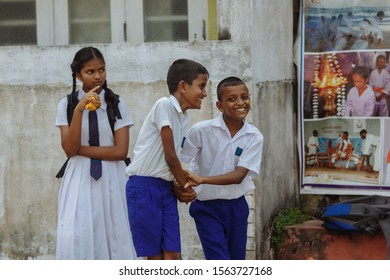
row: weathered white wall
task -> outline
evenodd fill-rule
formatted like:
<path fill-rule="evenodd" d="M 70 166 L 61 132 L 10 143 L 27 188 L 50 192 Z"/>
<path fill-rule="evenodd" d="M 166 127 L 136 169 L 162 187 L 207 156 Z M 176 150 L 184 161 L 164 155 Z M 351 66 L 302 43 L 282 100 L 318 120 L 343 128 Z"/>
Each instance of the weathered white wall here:
<path fill-rule="evenodd" d="M 257 181 L 257 186 L 255 194 L 256 253 L 257 259 L 269 259 L 273 257 L 270 248 L 270 233 L 272 220 L 279 209 L 293 206 L 297 201 L 296 191 L 297 177 L 296 140 L 296 107 L 293 102 L 296 97 L 294 82 L 293 53 L 293 1 L 272 1 L 262 0 L 253 2 L 253 10 L 251 50 L 252 54 L 253 100 L 254 122 L 265 136 L 261 174 Z"/>
<path fill-rule="evenodd" d="M 248 249 L 248 259 L 269 257 L 263 250 L 269 250 L 262 240 L 269 237 L 265 233 L 272 216 L 281 204 L 290 202 L 294 189 L 293 183 L 295 174 L 293 170 L 294 152 L 292 88 L 292 24 L 285 19 L 292 17 L 292 4 L 286 2 L 284 6 L 276 5 L 273 0 L 254 0 L 250 1 L 231 0 L 218 2 L 218 12 L 224 15 L 224 24 L 230 23 L 231 41 L 208 42 L 148 43 L 136 45 L 123 44 L 95 45 L 105 55 L 109 86 L 127 100 L 135 123 L 131 131 L 131 152 L 143 119 L 156 99 L 168 94 L 165 83 L 166 73 L 171 62 L 178 58 L 188 58 L 201 62 L 211 73 L 208 89 L 209 94 L 200 111 L 191 112 L 191 123 L 214 116 L 216 112 L 214 94 L 218 81 L 227 76 L 234 75 L 242 77 L 251 88 L 254 108 L 250 118 L 265 135 L 265 145 L 262 174 L 257 179 L 257 191 L 247 197 L 251 207 Z M 58 181 L 54 176 L 62 164 L 65 157 L 61 149 L 58 129 L 53 125 L 58 101 L 70 92 L 72 80 L 69 66 L 76 52 L 82 45 L 45 47 L 28 46 L 18 47 L 0 47 L 0 144 L 2 148 L 0 154 L 0 259 L 53 258 L 55 253 Z M 184 259 L 202 259 L 202 252 L 193 222 L 188 213 L 188 205 L 180 204 L 182 232 L 183 254 Z M 278 157 L 272 156 L 275 149 L 279 149 Z M 263 82 L 272 83 L 265 87 Z M 287 168 L 280 168 L 285 163 Z M 276 10 L 279 17 L 274 16 Z"/>

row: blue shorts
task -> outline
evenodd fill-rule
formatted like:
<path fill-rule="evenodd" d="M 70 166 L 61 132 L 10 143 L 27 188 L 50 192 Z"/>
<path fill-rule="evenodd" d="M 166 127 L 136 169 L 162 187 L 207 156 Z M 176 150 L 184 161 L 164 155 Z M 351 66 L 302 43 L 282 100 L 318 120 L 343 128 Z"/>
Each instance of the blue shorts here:
<path fill-rule="evenodd" d="M 129 221 L 133 239 L 134 246 L 138 257 L 153 256 L 162 255 L 162 251 L 181 252 L 180 235 L 179 217 L 177 205 L 177 200 L 172 191 L 170 182 L 164 180 L 159 178 L 140 176 L 131 176 L 126 185 L 126 196 L 127 200 Z"/>
<path fill-rule="evenodd" d="M 245 260 L 246 252 L 247 233 L 249 209 L 246 199 L 243 196 L 239 198 L 231 200 L 215 200 L 201 201 L 197 200 L 191 203 L 190 208 L 190 214 L 194 219 L 206 260 Z"/>

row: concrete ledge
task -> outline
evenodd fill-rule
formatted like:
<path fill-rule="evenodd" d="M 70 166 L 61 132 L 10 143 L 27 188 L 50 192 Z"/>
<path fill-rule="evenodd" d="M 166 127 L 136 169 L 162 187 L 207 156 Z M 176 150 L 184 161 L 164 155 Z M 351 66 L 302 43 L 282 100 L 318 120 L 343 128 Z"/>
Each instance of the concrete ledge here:
<path fill-rule="evenodd" d="M 356 233 L 348 235 L 331 233 L 322 227 L 322 221 L 318 220 L 313 220 L 300 224 L 286 227 L 285 233 L 282 235 L 283 243 L 276 259 L 293 260 L 307 260 L 311 259 L 326 260 L 386 260 L 386 242 L 381 230 L 373 235 L 361 233 Z"/>

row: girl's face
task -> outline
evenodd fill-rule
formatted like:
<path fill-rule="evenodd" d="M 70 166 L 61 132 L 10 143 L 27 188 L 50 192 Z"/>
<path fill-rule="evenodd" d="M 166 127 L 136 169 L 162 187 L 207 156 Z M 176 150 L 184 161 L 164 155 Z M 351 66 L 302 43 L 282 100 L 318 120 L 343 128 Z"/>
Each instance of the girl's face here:
<path fill-rule="evenodd" d="M 367 80 L 360 75 L 358 74 L 353 74 L 352 77 L 353 82 L 354 86 L 359 90 L 367 88 L 366 87 Z"/>
<path fill-rule="evenodd" d="M 224 114 L 224 118 L 226 122 L 229 119 L 239 121 L 241 121 L 245 119 L 251 108 L 250 102 L 250 98 L 247 86 L 244 84 L 240 85 L 227 87 L 223 90 L 222 99 L 221 101 L 217 101 L 217 106 L 220 111 Z"/>
<path fill-rule="evenodd" d="M 99 92 L 106 79 L 106 76 L 105 63 L 103 59 L 94 58 L 86 63 L 85 64 L 79 73 L 76 73 L 76 75 L 77 79 L 81 81 L 83 84 L 83 88 L 84 92 L 87 92 L 97 86 L 100 86 Z"/>

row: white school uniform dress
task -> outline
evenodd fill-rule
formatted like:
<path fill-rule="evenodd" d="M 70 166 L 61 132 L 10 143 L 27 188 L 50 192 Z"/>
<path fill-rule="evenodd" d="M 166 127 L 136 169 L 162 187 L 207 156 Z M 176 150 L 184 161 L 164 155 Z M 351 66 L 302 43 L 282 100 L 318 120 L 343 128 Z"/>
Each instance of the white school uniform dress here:
<path fill-rule="evenodd" d="M 222 114 L 213 119 L 200 122 L 191 127 L 187 133 L 181 153 L 181 159 L 185 162 L 189 162 L 189 171 L 200 176 L 215 176 L 234 171 L 237 166 L 246 167 L 249 171 L 241 184 L 233 184 L 224 186 L 203 184 L 194 188 L 197 194 L 197 199 L 202 201 L 217 199 L 225 199 L 229 200 L 238 198 L 255 188 L 253 177 L 259 174 L 261 162 L 263 145 L 263 135 L 259 132 L 257 128 L 245 121 L 243 126 L 232 139 L 232 137 L 223 119 Z"/>
<path fill-rule="evenodd" d="M 166 162 L 161 137 L 161 128 L 168 125 L 172 131 L 174 139 L 175 150 L 178 156 L 181 148 L 181 143 L 188 124 L 188 116 L 187 112 L 183 112 L 177 99 L 172 95 L 169 97 L 164 97 L 159 99 L 152 108 L 145 120 L 140 130 L 134 149 L 134 156 L 132 162 L 126 169 L 126 173 L 129 177 L 133 175 L 146 176 L 160 178 L 166 181 L 173 181 L 174 178 Z"/>
<path fill-rule="evenodd" d="M 102 177 L 96 181 L 90 175 L 90 158 L 79 156 L 70 158 L 60 185 L 58 204 L 57 255 L 57 259 L 136 259 L 129 225 L 125 192 L 126 177 L 125 172 L 126 164 L 122 161 L 102 161 Z M 114 146 L 114 139 L 106 112 L 107 105 L 104 98 L 104 90 L 99 94 L 103 105 L 97 110 L 100 146 Z M 124 99 L 120 99 L 119 108 L 122 118 L 116 120 L 114 128 L 116 130 L 126 126 L 132 126 L 133 122 Z M 67 98 L 63 98 L 58 105 L 55 125 L 59 127 L 68 124 L 67 117 Z M 81 145 L 88 146 L 89 135 L 88 116 L 89 110 L 84 110 L 82 116 Z M 84 93 L 81 89 L 77 98 L 81 99 Z"/>

